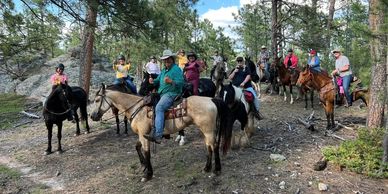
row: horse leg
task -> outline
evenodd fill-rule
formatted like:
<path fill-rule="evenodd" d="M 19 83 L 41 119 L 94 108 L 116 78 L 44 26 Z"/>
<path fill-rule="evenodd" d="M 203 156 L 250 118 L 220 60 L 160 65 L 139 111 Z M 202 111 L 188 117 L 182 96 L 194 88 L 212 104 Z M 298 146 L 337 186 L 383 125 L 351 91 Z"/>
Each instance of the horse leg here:
<path fill-rule="evenodd" d="M 210 172 L 212 168 L 212 156 L 213 152 L 211 147 L 209 144 L 207 147 L 208 154 L 207 156 L 207 160 L 204 170 L 206 172 Z"/>
<path fill-rule="evenodd" d="M 112 112 L 115 116 L 116 124 L 116 134 L 119 135 L 120 133 L 120 128 L 119 126 L 120 122 L 118 114 L 118 109 L 114 107 L 112 107 Z"/>
<path fill-rule="evenodd" d="M 311 90 L 310 93 L 311 107 L 313 109 L 314 109 L 314 105 L 313 101 L 314 97 L 314 90 Z"/>
<path fill-rule="evenodd" d="M 151 164 L 151 159 L 150 148 L 149 145 L 147 150 L 144 150 L 145 162 L 145 169 L 143 177 L 141 181 L 144 182 L 149 180 L 152 179 L 153 173 L 152 165 Z"/>
<path fill-rule="evenodd" d="M 74 119 L 76 122 L 76 135 L 75 133 L 76 136 L 80 135 L 79 119 L 79 117 L 77 113 L 77 111 L 75 108 L 74 113 Z"/>
<path fill-rule="evenodd" d="M 53 123 L 49 122 L 51 123 L 46 122 L 46 126 L 48 131 L 48 146 L 45 152 L 45 155 L 48 155 L 52 153 L 52 145 L 51 147 L 52 133 Z"/>
<path fill-rule="evenodd" d="M 57 124 L 58 130 L 57 136 L 58 142 L 58 146 L 57 151 L 58 153 L 62 153 L 63 151 L 61 146 L 62 130 L 62 122 L 60 122 Z"/>
<path fill-rule="evenodd" d="M 293 104 L 294 102 L 292 88 L 293 88 L 291 84 L 289 86 L 290 93 L 289 91 L 290 95 L 290 104 Z"/>
<path fill-rule="evenodd" d="M 178 135 L 176 139 L 175 140 L 177 143 L 179 140 L 179 145 L 181 146 L 185 144 L 185 137 L 184 130 L 180 130 L 178 133 Z"/>
<path fill-rule="evenodd" d="M 145 167 L 146 161 L 145 163 L 145 158 L 141 150 L 142 145 L 140 141 L 139 140 L 136 144 L 136 150 L 138 154 L 140 162 L 143 167 Z"/>
<path fill-rule="evenodd" d="M 214 148 L 215 165 L 215 167 L 214 173 L 217 175 L 219 175 L 221 171 L 221 165 L 219 151 L 219 146 L 217 143 Z"/>
<path fill-rule="evenodd" d="M 283 83 L 282 89 L 283 87 L 284 100 L 286 103 L 287 99 L 286 87 Z"/>
<path fill-rule="evenodd" d="M 81 122 L 84 122 L 84 126 L 86 129 L 86 133 L 89 133 L 90 132 L 90 128 L 88 122 L 87 109 L 86 105 L 84 106 L 81 105 L 80 108 L 81 118 Z"/>
<path fill-rule="evenodd" d="M 125 115 L 124 118 L 124 123 L 125 129 L 124 134 L 128 134 L 128 119 Z"/>
<path fill-rule="evenodd" d="M 308 100 L 307 91 L 305 91 L 303 95 L 304 97 L 305 102 L 305 106 L 304 109 L 307 110 L 308 104 Z"/>

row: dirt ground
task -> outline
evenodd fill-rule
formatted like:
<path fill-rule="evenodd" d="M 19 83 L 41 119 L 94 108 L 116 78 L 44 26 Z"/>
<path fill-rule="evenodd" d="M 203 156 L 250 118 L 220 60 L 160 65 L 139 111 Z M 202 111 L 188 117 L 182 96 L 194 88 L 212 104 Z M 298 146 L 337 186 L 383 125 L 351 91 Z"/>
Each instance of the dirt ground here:
<path fill-rule="evenodd" d="M 137 135 L 132 132 L 127 135 L 116 136 L 114 119 L 102 123 L 89 120 L 91 127 L 91 133 L 74 137 L 76 124 L 66 121 L 64 127 L 62 142 L 64 153 L 60 154 L 43 155 L 47 145 L 46 130 L 43 119 L 25 119 L 19 122 L 33 121 L 11 129 L 0 131 L 0 164 L 6 165 L 19 171 L 24 175 L 17 183 L 0 184 L 0 193 L 187 193 L 322 193 L 318 189 L 318 183 L 325 183 L 328 187 L 327 193 L 388 193 L 388 180 L 374 179 L 350 172 L 345 169 L 341 170 L 330 162 L 324 171 L 313 171 L 313 165 L 322 157 L 321 150 L 324 146 L 337 145 L 343 140 L 329 136 L 325 136 L 324 129 L 326 124 L 323 110 L 315 99 L 316 131 L 311 132 L 298 122 L 297 117 L 306 118 L 312 113 L 312 109 L 304 110 L 303 101 L 297 101 L 292 105 L 283 101 L 283 97 L 276 95 L 262 95 L 261 111 L 266 119 L 256 122 L 257 128 L 255 135 L 251 139 L 249 147 L 233 150 L 221 158 L 222 166 L 222 172 L 219 176 L 203 172 L 206 160 L 206 152 L 202 136 L 199 131 L 193 126 L 186 130 L 187 143 L 181 147 L 174 141 L 175 135 L 169 140 L 164 140 L 161 145 L 157 145 L 152 152 L 152 161 L 154 172 L 153 180 L 146 182 L 140 182 L 142 175 L 142 170 L 135 148 Z M 349 108 L 340 107 L 336 109 L 335 120 L 352 128 L 357 128 L 365 124 L 366 109 L 358 107 L 360 102 L 356 102 L 353 107 Z M 345 139 L 355 138 L 356 130 L 342 128 L 334 134 Z M 286 161 L 276 162 L 270 159 L 270 153 L 282 154 L 286 157 Z M 53 149 L 56 150 L 56 129 L 53 139 Z M 35 113 L 41 115 L 38 107 Z M 108 118 L 112 115 L 105 115 L 104 118 Z M 284 187 L 279 184 L 284 181 Z"/>

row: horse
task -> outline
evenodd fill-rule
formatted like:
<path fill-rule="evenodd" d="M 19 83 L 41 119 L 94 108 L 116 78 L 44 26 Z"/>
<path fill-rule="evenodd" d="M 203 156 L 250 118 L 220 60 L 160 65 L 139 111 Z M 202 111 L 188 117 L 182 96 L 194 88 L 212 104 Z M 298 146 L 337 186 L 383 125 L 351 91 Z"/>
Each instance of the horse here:
<path fill-rule="evenodd" d="M 115 85 L 113 85 L 107 86 L 107 88 L 114 90 L 115 90 L 126 93 L 132 93 L 131 91 L 126 85 L 125 81 L 121 82 L 121 84 Z M 111 108 L 112 112 L 115 117 L 116 125 L 116 134 L 119 135 L 120 133 L 120 126 L 119 111 L 116 107 L 112 106 Z M 128 134 L 128 119 L 124 114 L 124 120 L 123 118 L 124 124 L 124 134 Z"/>
<path fill-rule="evenodd" d="M 239 135 L 241 137 L 246 137 L 246 142 L 241 142 L 241 138 L 240 139 L 240 146 L 244 146 L 243 144 L 247 142 L 250 137 L 253 136 L 255 130 L 254 123 L 254 116 L 252 112 L 253 108 L 253 104 L 250 104 L 246 99 L 244 95 L 243 89 L 235 86 L 230 82 L 230 83 L 222 86 L 219 96 L 227 105 L 231 112 L 231 116 L 229 120 L 229 125 L 233 125 L 233 124 L 237 119 L 241 125 L 241 130 L 244 133 Z M 238 133 L 233 133 L 233 141 L 232 145 L 236 144 L 236 139 Z"/>
<path fill-rule="evenodd" d="M 196 124 L 204 136 L 207 152 L 207 161 L 204 170 L 206 172 L 210 172 L 212 168 L 212 158 L 214 153 L 215 163 L 215 167 L 214 171 L 217 175 L 221 170 L 221 165 L 219 153 L 220 143 L 222 142 L 221 148 L 224 154 L 226 154 L 230 146 L 232 129 L 232 125 L 227 125 L 228 116 L 230 111 L 222 100 L 198 96 L 189 96 L 184 105 L 185 109 L 177 112 L 175 108 L 174 113 L 181 113 L 182 118 L 176 118 L 165 120 L 165 125 L 164 134 L 171 134 L 179 131 L 192 124 Z M 102 117 L 104 113 L 108 111 L 111 106 L 117 107 L 120 111 L 125 112 L 126 116 L 131 119 L 131 127 L 134 133 L 138 134 L 139 139 L 136 145 L 136 148 L 141 164 L 144 168 L 144 174 L 141 181 L 147 181 L 151 179 L 153 175 L 153 171 L 151 161 L 150 142 L 144 138 L 144 134 L 150 134 L 153 121 L 152 116 L 150 116 L 146 107 L 143 103 L 143 98 L 139 96 L 120 92 L 108 89 L 103 85 L 97 93 L 94 102 L 94 108 L 91 114 L 92 120 L 98 120 Z"/>
<path fill-rule="evenodd" d="M 74 118 L 76 122 L 76 135 L 80 135 L 79 118 L 77 113 L 77 109 L 80 108 L 81 117 L 81 121 L 84 121 L 87 134 L 90 130 L 88 123 L 87 116 L 87 103 L 88 101 L 86 92 L 82 88 L 78 87 L 71 87 L 64 84 L 61 84 L 56 87 L 48 97 L 44 105 L 43 110 L 43 115 L 45 122 L 46 127 L 48 131 L 48 146 L 45 152 L 46 156 L 52 153 L 52 145 L 51 147 L 52 133 L 53 125 L 56 124 L 58 129 L 58 135 L 57 133 L 58 142 L 58 146 L 57 150 L 59 154 L 63 152 L 61 144 L 62 132 L 62 122 L 68 117 L 69 111 L 74 111 Z"/>
<path fill-rule="evenodd" d="M 225 62 L 221 61 L 217 62 L 214 68 L 214 73 L 212 73 L 211 78 L 216 87 L 216 94 L 219 94 L 220 90 L 224 80 L 225 80 L 226 74 L 226 66 Z"/>
<path fill-rule="evenodd" d="M 297 81 L 297 85 L 302 86 L 300 85 L 305 85 L 310 87 L 318 91 L 319 93 L 319 98 L 324 108 L 327 120 L 327 125 L 325 129 L 330 130 L 335 128 L 334 117 L 334 107 L 336 88 L 334 84 L 333 83 L 332 79 L 328 74 L 321 72 L 315 71 L 308 67 L 306 67 L 304 71 L 300 73 L 299 77 Z"/>
<path fill-rule="evenodd" d="M 257 66 L 248 56 L 245 61 L 245 65 L 250 69 L 251 74 L 251 78 L 252 84 L 255 89 L 257 92 L 259 99 L 261 95 L 260 83 L 264 76 L 264 72 L 263 71 L 260 67 L 259 64 Z"/>
<path fill-rule="evenodd" d="M 296 84 L 297 79 L 298 81 L 299 71 L 298 69 L 292 69 L 293 72 L 290 72 L 283 64 L 280 59 L 275 63 L 279 78 L 280 82 L 282 85 L 284 97 L 284 101 L 287 101 L 287 93 L 286 86 L 290 87 L 289 88 L 290 98 L 290 104 L 293 104 L 294 102 L 292 89 Z"/>
<path fill-rule="evenodd" d="M 200 78 L 199 82 L 198 93 L 199 96 L 214 97 L 216 92 L 216 87 L 212 80 L 208 78 Z M 153 86 L 154 85 L 149 83 L 148 79 L 149 79 L 151 75 L 149 73 L 145 72 L 144 71 L 144 76 L 139 92 L 140 95 L 145 96 L 149 94 L 155 89 L 157 89 Z M 184 87 L 183 94 L 182 92 L 182 97 L 186 98 L 193 95 L 193 89 L 191 84 L 187 82 Z M 184 130 L 180 130 L 182 131 L 179 131 L 179 134 L 175 140 L 175 141 L 179 141 L 179 145 L 184 145 L 185 143 L 185 137 Z M 156 76 L 152 74 L 152 78 L 156 79 Z"/>

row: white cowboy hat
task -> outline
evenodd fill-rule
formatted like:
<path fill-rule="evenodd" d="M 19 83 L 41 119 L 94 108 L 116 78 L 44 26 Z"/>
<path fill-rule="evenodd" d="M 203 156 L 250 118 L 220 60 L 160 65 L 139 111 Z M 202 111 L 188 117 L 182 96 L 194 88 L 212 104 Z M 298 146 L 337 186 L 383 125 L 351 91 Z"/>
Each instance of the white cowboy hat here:
<path fill-rule="evenodd" d="M 260 49 L 263 49 L 267 47 L 264 45 L 260 47 L 262 48 Z"/>
<path fill-rule="evenodd" d="M 159 58 L 163 60 L 169 58 L 170 57 L 174 57 L 177 55 L 175 54 L 170 50 L 164 50 L 163 53 L 163 55 Z"/>
<path fill-rule="evenodd" d="M 341 53 L 341 49 L 337 48 L 336 48 L 330 52 L 334 53 L 337 52 Z"/>

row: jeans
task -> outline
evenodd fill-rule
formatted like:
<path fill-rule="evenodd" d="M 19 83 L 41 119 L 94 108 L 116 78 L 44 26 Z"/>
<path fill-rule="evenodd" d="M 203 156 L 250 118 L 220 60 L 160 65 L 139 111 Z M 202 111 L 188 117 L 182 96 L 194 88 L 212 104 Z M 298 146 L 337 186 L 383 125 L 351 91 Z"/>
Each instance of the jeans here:
<path fill-rule="evenodd" d="M 342 83 L 346 99 L 347 99 L 348 105 L 351 105 L 352 103 L 352 97 L 349 90 L 350 88 L 350 84 L 352 80 L 353 77 L 351 73 L 350 75 L 349 75 L 342 77 L 343 82 Z"/>
<path fill-rule="evenodd" d="M 256 111 L 259 111 L 260 103 L 258 99 L 257 100 L 257 95 L 255 90 L 251 87 L 246 88 L 244 89 L 252 93 L 254 97 L 254 100 L 253 101 Z"/>
<path fill-rule="evenodd" d="M 156 113 L 155 120 L 155 137 L 160 137 L 163 135 L 164 127 L 164 120 L 165 122 L 164 114 L 173 104 L 174 100 L 176 96 L 174 95 L 164 94 L 160 99 L 155 108 L 155 115 Z"/>
<path fill-rule="evenodd" d="M 270 64 L 269 63 L 265 63 L 265 70 L 264 68 L 265 72 L 264 71 L 267 80 L 269 80 L 270 76 L 270 71 L 269 73 L 270 68 Z"/>
<path fill-rule="evenodd" d="M 120 80 L 124 79 L 127 84 L 127 85 L 133 94 L 137 94 L 137 91 L 136 86 L 131 80 L 129 76 L 128 76 L 124 78 L 116 78 L 113 83 L 114 85 L 118 85 L 121 84 L 122 81 Z"/>

